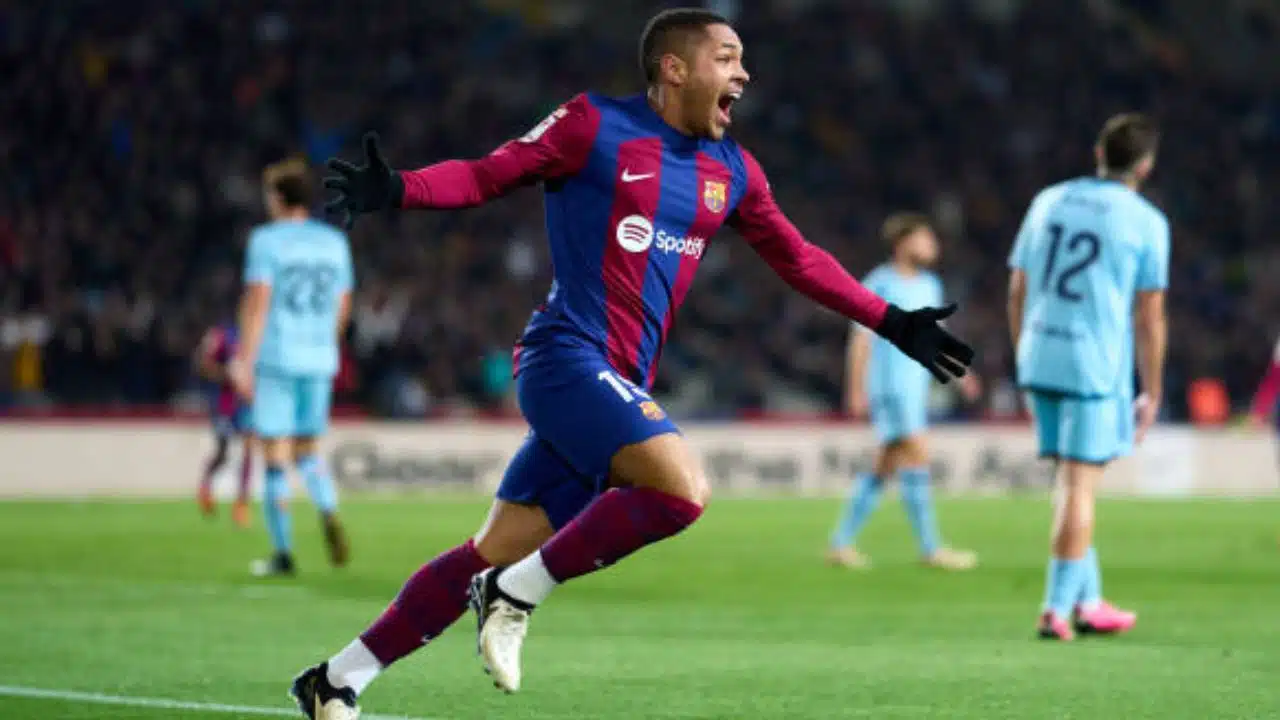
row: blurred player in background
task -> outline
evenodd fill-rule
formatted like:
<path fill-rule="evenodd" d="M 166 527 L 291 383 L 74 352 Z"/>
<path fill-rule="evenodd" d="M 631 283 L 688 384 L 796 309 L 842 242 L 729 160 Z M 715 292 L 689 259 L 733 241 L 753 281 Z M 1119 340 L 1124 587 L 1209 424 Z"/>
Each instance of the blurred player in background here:
<path fill-rule="evenodd" d="M 1129 452 L 1135 439 L 1139 442 L 1156 419 L 1161 400 L 1166 337 L 1165 296 L 1170 248 L 1169 224 L 1165 216 L 1138 192 L 1154 168 L 1159 135 L 1154 123 L 1138 113 L 1113 116 L 1100 132 L 1096 147 L 1097 175 L 1063 182 L 1041 191 L 1030 206 L 1010 255 L 1009 322 L 1016 351 L 1018 383 L 1028 394 L 1037 429 L 1041 455 L 1056 460 L 1060 475 L 1044 604 L 1038 625 L 1041 638 L 1071 640 L 1078 633 L 1116 633 L 1134 627 L 1136 614 L 1118 610 L 1103 600 L 1098 554 L 1093 546 L 1095 491 L 1108 462 Z M 1133 401 L 1134 335 L 1142 393 Z"/>
<path fill-rule="evenodd" d="M 887 341 L 855 323 L 851 328 L 846 389 L 848 409 L 856 418 L 869 415 L 880 445 L 873 471 L 856 479 L 853 491 L 832 535 L 828 561 L 836 565 L 853 568 L 870 568 L 870 559 L 854 547 L 857 534 L 877 506 L 885 483 L 898 477 L 902 501 L 915 534 L 923 563 L 948 570 L 968 570 L 977 565 L 976 553 L 948 548 L 942 543 L 931 496 L 928 449 L 925 436 L 931 375 Z M 890 261 L 874 269 L 862 283 L 892 303 L 909 310 L 940 305 L 945 301 L 942 282 L 930 269 L 938 259 L 938 240 L 926 216 L 914 213 L 898 213 L 886 219 L 881 234 L 891 253 Z M 976 375 L 968 374 L 958 383 L 963 394 L 972 402 L 980 391 Z"/>
<path fill-rule="evenodd" d="M 1280 416 L 1277 416 L 1277 404 L 1280 399 L 1280 340 L 1278 340 L 1273 350 L 1272 357 L 1255 393 L 1251 405 L 1249 419 L 1254 427 L 1260 429 L 1270 427 L 1280 429 Z"/>
<path fill-rule="evenodd" d="M 294 573 L 286 469 L 295 465 L 319 511 L 331 562 L 340 567 L 348 560 L 347 539 L 338 518 L 336 487 L 318 452 L 317 443 L 328 427 L 333 378 L 339 367 L 339 343 L 349 317 L 353 272 L 349 246 L 344 233 L 309 216 L 314 191 L 304 163 L 292 159 L 267 168 L 264 173 L 264 195 L 271 221 L 255 229 L 249 241 L 244 276 L 245 290 L 240 309 L 241 346 L 231 365 L 232 379 L 242 396 L 252 401 L 252 426 L 261 442 L 266 463 L 263 500 L 265 518 L 274 553 L 269 559 L 255 564 L 255 573 L 269 575 Z"/>
<path fill-rule="evenodd" d="M 216 443 L 213 456 L 208 460 L 199 485 L 197 499 L 203 514 L 212 517 L 216 511 L 216 503 L 213 493 L 213 481 L 228 459 L 229 447 L 233 438 L 240 437 L 242 453 L 238 489 L 232 512 L 233 522 L 242 528 L 249 525 L 249 494 L 252 466 L 252 436 L 249 426 L 249 409 L 232 386 L 227 369 L 236 352 L 238 334 L 234 324 L 226 323 L 209 329 L 205 334 L 196 353 L 195 362 L 199 375 L 210 383 L 210 412 Z"/>
<path fill-rule="evenodd" d="M 1250 418 L 1253 424 L 1258 427 L 1264 427 L 1272 423 L 1276 417 L 1277 402 L 1280 398 L 1280 341 L 1277 341 L 1271 360 L 1265 373 L 1260 382 L 1251 404 Z"/>
<path fill-rule="evenodd" d="M 943 379 L 963 375 L 974 353 L 937 324 L 955 308 L 907 311 L 889 304 L 854 280 L 828 253 L 808 243 L 779 210 L 759 163 L 725 135 L 735 103 L 748 82 L 741 41 L 725 19 L 702 9 L 678 9 L 655 16 L 643 34 L 640 55 L 648 93 L 620 99 L 593 94 L 578 95 L 520 138 L 475 161 L 451 160 L 410 172 L 393 172 L 381 157 L 374 137 L 365 139 L 366 165 L 330 161 L 340 176 L 325 180 L 340 196 L 330 205 L 352 218 L 389 207 L 447 209 L 477 206 L 524 186 L 542 183 L 555 279 L 545 304 L 535 311 L 517 348 L 517 390 L 520 407 L 532 430 L 508 467 L 485 525 L 473 538 L 438 556 L 415 573 L 379 619 L 331 660 L 305 670 L 291 689 L 305 715 L 323 720 L 355 718 L 357 697 L 383 669 L 439 635 L 465 612 L 469 599 L 478 616 L 478 646 L 486 668 L 499 688 L 512 693 L 521 685 L 521 649 L 531 612 L 561 583 L 608 567 L 643 547 L 676 535 L 698 519 L 708 498 L 710 485 L 674 423 L 648 394 L 664 340 L 711 238 L 727 223 L 794 289 L 846 317 L 873 328 Z"/>

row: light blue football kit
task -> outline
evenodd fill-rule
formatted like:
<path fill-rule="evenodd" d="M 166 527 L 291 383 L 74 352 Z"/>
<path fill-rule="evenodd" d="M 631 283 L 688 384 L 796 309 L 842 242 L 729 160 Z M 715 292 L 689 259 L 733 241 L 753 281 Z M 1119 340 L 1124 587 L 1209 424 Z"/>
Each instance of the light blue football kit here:
<path fill-rule="evenodd" d="M 932 378 L 928 370 L 909 358 L 885 339 L 876 336 L 872 342 L 866 370 L 865 384 L 872 426 L 880 445 L 889 445 L 923 433 L 928 426 L 928 397 Z M 919 271 L 908 275 L 901 272 L 891 264 L 884 264 L 874 269 L 862 282 L 865 286 L 888 301 L 906 310 L 942 306 L 944 293 L 941 281 L 933 272 Z M 901 498 L 923 557 L 930 557 L 941 548 L 942 542 L 932 502 L 928 467 L 900 468 Z M 852 547 L 858 534 L 878 505 L 885 479 L 866 473 L 855 478 L 853 490 L 843 509 L 830 542 L 833 548 Z M 855 325 L 854 332 L 866 332 Z"/>
<path fill-rule="evenodd" d="M 1086 176 L 1051 186 L 1034 198 L 1014 244 L 1008 264 L 1026 274 L 1026 290 L 1021 333 L 1017 349 L 1017 376 L 1020 387 L 1028 393 L 1037 429 L 1041 456 L 1100 465 L 1131 451 L 1135 426 L 1132 402 L 1134 363 L 1132 316 L 1137 292 L 1163 290 L 1167 287 L 1170 246 L 1169 223 L 1163 214 L 1134 190 L 1119 182 Z M 1064 619 L 1075 606 L 1090 607 L 1102 601 L 1101 572 L 1096 548 L 1090 547 L 1080 559 L 1051 555 L 1047 568 L 1043 607 Z"/>
<path fill-rule="evenodd" d="M 928 397 L 931 381 L 930 371 L 908 357 L 884 338 L 877 336 L 872 341 L 865 382 L 871 421 L 880 443 L 891 443 L 922 432 L 927 426 Z M 864 286 L 907 311 L 941 306 L 943 301 L 943 286 L 938 276 L 925 270 L 906 276 L 888 263 L 875 268 L 863 281 Z"/>
<path fill-rule="evenodd" d="M 1132 412 L 1134 361 L 1132 317 L 1136 292 L 1163 290 L 1167 287 L 1170 246 L 1169 224 L 1164 215 L 1137 192 L 1116 181 L 1085 177 L 1050 186 L 1034 199 L 1018 234 L 1008 264 L 1027 274 L 1022 330 L 1017 349 L 1017 380 L 1030 397 L 1043 456 L 1101 464 L 1130 452 L 1135 427 Z"/>
<path fill-rule="evenodd" d="M 254 431 L 263 438 L 310 437 L 322 435 L 328 426 L 332 380 L 339 367 L 339 341 L 337 334 L 341 297 L 352 289 L 353 274 L 350 250 L 345 235 L 331 226 L 314 220 L 268 223 L 256 229 L 250 239 L 244 282 L 269 285 L 273 291 L 257 363 L 253 420 Z"/>
<path fill-rule="evenodd" d="M 244 274 L 245 285 L 259 284 L 271 287 L 270 302 L 256 365 L 252 422 L 254 433 L 265 439 L 320 437 L 326 431 L 329 419 L 333 378 L 339 367 L 338 325 L 342 298 L 353 289 L 353 267 L 346 235 L 327 224 L 309 218 L 302 221 L 275 221 L 257 227 L 250 238 Z M 283 467 L 267 463 L 264 481 L 264 509 L 266 526 L 276 553 L 287 554 L 291 552 L 291 521 L 287 506 L 289 487 Z M 297 458 L 297 467 L 317 508 L 326 517 L 337 510 L 337 494 L 331 477 L 318 455 Z"/>

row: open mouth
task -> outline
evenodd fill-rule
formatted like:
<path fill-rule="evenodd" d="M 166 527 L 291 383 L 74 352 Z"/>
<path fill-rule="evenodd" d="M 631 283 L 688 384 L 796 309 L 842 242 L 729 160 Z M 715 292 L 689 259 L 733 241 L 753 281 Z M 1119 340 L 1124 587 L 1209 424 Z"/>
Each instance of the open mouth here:
<path fill-rule="evenodd" d="M 742 97 L 742 90 L 735 90 L 724 93 L 718 98 L 718 121 L 724 126 L 728 126 L 732 123 L 731 115 L 731 111 L 734 104 Z"/>

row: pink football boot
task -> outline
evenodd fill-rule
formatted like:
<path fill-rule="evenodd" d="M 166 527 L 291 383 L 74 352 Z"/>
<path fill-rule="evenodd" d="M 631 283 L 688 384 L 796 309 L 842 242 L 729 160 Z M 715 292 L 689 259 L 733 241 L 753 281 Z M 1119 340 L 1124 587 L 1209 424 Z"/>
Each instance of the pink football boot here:
<path fill-rule="evenodd" d="M 1077 633 L 1084 634 L 1120 634 L 1130 630 L 1136 625 L 1136 613 L 1119 609 L 1104 601 L 1091 608 L 1086 609 L 1082 606 L 1077 606 L 1074 613 L 1074 626 Z"/>
<path fill-rule="evenodd" d="M 1038 636 L 1042 639 L 1064 641 L 1074 641 L 1075 635 L 1069 622 L 1055 613 L 1051 610 L 1045 610 L 1040 617 L 1038 628 Z"/>

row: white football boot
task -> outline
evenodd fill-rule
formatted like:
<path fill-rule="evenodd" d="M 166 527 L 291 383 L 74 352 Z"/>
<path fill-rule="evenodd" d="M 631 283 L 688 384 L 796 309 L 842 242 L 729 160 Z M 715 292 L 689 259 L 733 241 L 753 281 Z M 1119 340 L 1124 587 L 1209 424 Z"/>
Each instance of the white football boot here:
<path fill-rule="evenodd" d="M 491 677 L 496 687 L 508 693 L 518 692 L 521 682 L 521 652 L 533 607 L 502 593 L 497 584 L 498 570 L 488 569 L 473 578 L 469 594 L 471 608 L 475 611 L 477 618 L 477 640 L 478 652 L 483 659 L 485 670 Z"/>

